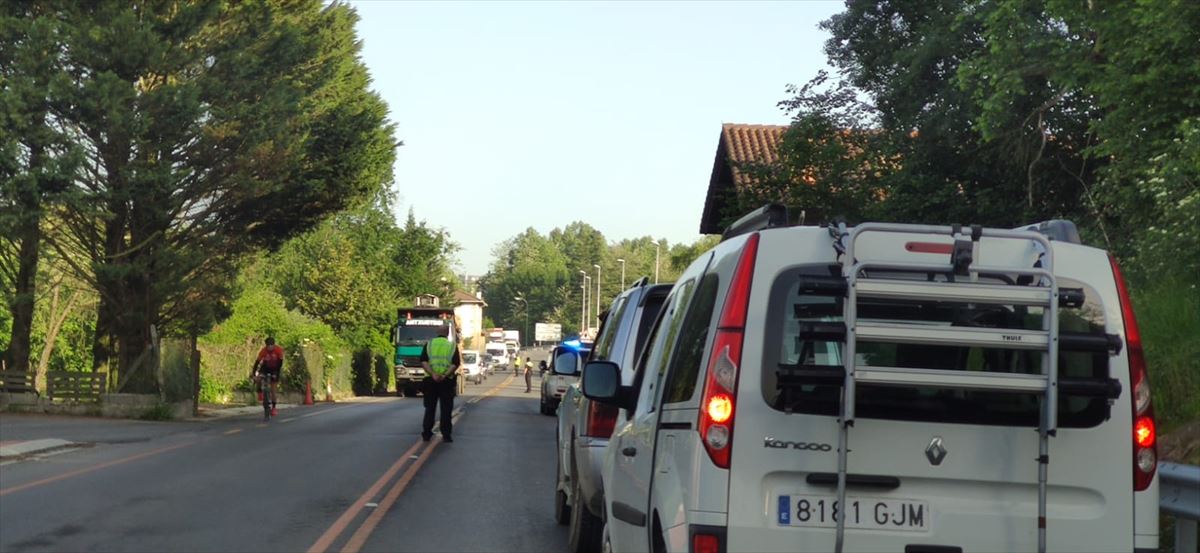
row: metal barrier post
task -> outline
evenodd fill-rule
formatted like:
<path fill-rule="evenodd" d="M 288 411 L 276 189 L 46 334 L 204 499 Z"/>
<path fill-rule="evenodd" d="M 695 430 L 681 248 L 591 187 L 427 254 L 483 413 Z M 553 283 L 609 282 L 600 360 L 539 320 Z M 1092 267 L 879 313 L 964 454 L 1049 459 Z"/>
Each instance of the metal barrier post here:
<path fill-rule="evenodd" d="M 1159 463 L 1158 474 L 1160 481 L 1160 512 L 1176 517 L 1174 552 L 1179 553 L 1190 553 L 1198 551 L 1198 542 L 1200 542 L 1200 530 L 1197 525 L 1200 518 L 1200 466 L 1175 464 L 1176 463 Z"/>

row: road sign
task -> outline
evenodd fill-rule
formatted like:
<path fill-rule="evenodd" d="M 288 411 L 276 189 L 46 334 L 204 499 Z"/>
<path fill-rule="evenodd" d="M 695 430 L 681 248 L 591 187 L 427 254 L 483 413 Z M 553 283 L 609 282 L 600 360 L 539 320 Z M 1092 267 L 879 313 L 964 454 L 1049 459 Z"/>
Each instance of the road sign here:
<path fill-rule="evenodd" d="M 535 323 L 535 340 L 539 342 L 556 342 L 562 340 L 562 331 L 561 324 L 553 323 Z"/>

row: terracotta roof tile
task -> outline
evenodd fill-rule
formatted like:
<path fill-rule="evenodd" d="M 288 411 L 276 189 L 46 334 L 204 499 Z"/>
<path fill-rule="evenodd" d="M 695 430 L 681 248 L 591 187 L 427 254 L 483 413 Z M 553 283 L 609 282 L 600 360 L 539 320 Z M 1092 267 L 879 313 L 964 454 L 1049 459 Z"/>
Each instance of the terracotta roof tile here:
<path fill-rule="evenodd" d="M 699 231 L 703 234 L 721 233 L 723 229 L 719 225 L 721 204 L 724 195 L 752 184 L 754 180 L 748 175 L 741 173 L 736 166 L 741 163 L 749 162 L 772 163 L 779 161 L 779 149 L 782 138 L 788 127 L 783 125 L 767 125 L 723 123 Z M 732 175 L 732 182 L 726 182 L 724 175 Z"/>

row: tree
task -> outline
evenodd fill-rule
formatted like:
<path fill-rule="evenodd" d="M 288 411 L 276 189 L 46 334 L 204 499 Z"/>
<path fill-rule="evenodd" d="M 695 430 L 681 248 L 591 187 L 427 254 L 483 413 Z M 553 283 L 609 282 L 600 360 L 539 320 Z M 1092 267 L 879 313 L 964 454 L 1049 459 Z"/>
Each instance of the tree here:
<path fill-rule="evenodd" d="M 151 327 L 190 333 L 209 327 L 225 310 L 204 307 L 229 299 L 233 278 L 246 255 L 279 246 L 285 239 L 313 227 L 329 214 L 365 202 L 389 181 L 394 145 L 384 103 L 367 89 L 369 78 L 357 55 L 353 9 L 340 3 L 324 6 L 319 0 L 227 4 L 214 1 L 178 4 L 66 3 L 58 17 L 73 23 L 64 35 L 63 67 L 72 85 L 52 116 L 56 127 L 66 129 L 86 154 L 61 214 L 66 228 L 51 241 L 59 251 L 82 253 L 88 262 L 75 268 L 101 292 L 92 358 L 96 368 L 117 369 L 123 376 L 144 363 Z M 143 371 L 131 381 L 131 390 L 153 388 L 150 371 Z"/>
<path fill-rule="evenodd" d="M 978 124 L 986 109 L 977 94 L 959 83 L 963 62 L 992 47 L 983 29 L 987 10 L 971 8 L 959 1 L 909 2 L 898 0 L 854 4 L 821 25 L 833 35 L 826 45 L 826 52 L 846 83 L 869 98 L 877 136 L 862 146 L 868 162 L 879 161 L 879 172 L 866 175 L 878 183 L 880 201 L 865 213 L 870 219 L 975 223 L 1007 227 L 1058 216 L 1079 218 L 1086 213 L 1079 200 L 1085 192 L 1078 179 L 1094 170 L 1078 154 L 1086 145 L 1085 127 L 1039 108 L 1042 100 L 1028 96 L 1013 97 L 1005 110 L 1010 116 L 1001 132 L 990 132 Z"/>
<path fill-rule="evenodd" d="M 64 52 L 61 37 L 67 24 L 57 17 L 55 3 L 13 2 L 0 7 L 0 51 L 6 52 L 0 59 L 0 237 L 0 281 L 5 282 L 3 298 L 12 316 L 6 365 L 12 370 L 25 371 L 30 369 L 31 336 L 34 314 L 37 277 L 42 237 L 42 223 L 47 202 L 65 189 L 78 161 L 77 149 L 53 122 L 50 113 L 64 86 L 61 64 Z"/>
<path fill-rule="evenodd" d="M 404 228 L 398 227 L 390 214 L 390 207 L 381 197 L 368 206 L 339 213 L 315 229 L 286 243 L 278 253 L 269 258 L 269 279 L 288 307 L 327 324 L 354 348 L 372 348 L 382 353 L 387 350 L 387 332 L 396 307 L 409 304 L 416 295 L 424 293 L 443 293 L 439 279 L 449 273 L 449 259 L 455 247 L 443 231 L 431 229 L 411 212 Z"/>
<path fill-rule="evenodd" d="M 995 0 L 982 4 L 978 14 L 982 35 L 990 46 L 968 57 L 958 77 L 959 84 L 982 103 L 978 124 L 987 137 L 1013 133 L 1019 123 L 1036 122 L 1045 143 L 1071 143 L 1086 172 L 1063 166 L 1083 188 L 1094 225 L 1087 226 L 1121 256 L 1138 258 L 1141 270 L 1149 274 L 1171 273 L 1184 275 L 1200 273 L 1200 163 L 1196 162 L 1200 144 L 1196 142 L 1200 115 L 1200 8 L 1195 2 L 1130 3 L 1090 3 L 1085 6 L 1056 0 Z M 1033 112 L 1012 110 L 1013 105 L 1036 106 Z M 1043 163 L 1043 171 L 1060 170 L 1057 163 Z"/>

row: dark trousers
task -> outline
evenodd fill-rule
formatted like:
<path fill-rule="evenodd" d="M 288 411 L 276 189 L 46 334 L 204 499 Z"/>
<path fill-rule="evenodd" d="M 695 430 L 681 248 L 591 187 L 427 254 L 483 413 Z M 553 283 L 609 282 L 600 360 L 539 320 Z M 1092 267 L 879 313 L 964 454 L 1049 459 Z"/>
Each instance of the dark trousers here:
<path fill-rule="evenodd" d="M 527 369 L 524 374 L 524 376 L 526 387 L 526 392 L 530 392 L 531 390 L 532 371 Z"/>
<path fill-rule="evenodd" d="M 440 382 L 436 382 L 431 378 L 425 378 L 422 383 L 422 391 L 425 410 L 423 424 L 423 436 L 431 436 L 435 417 L 435 412 L 440 401 L 440 431 L 443 437 L 450 437 L 452 432 L 452 417 L 453 401 L 456 389 L 456 380 L 452 378 L 444 379 Z"/>

